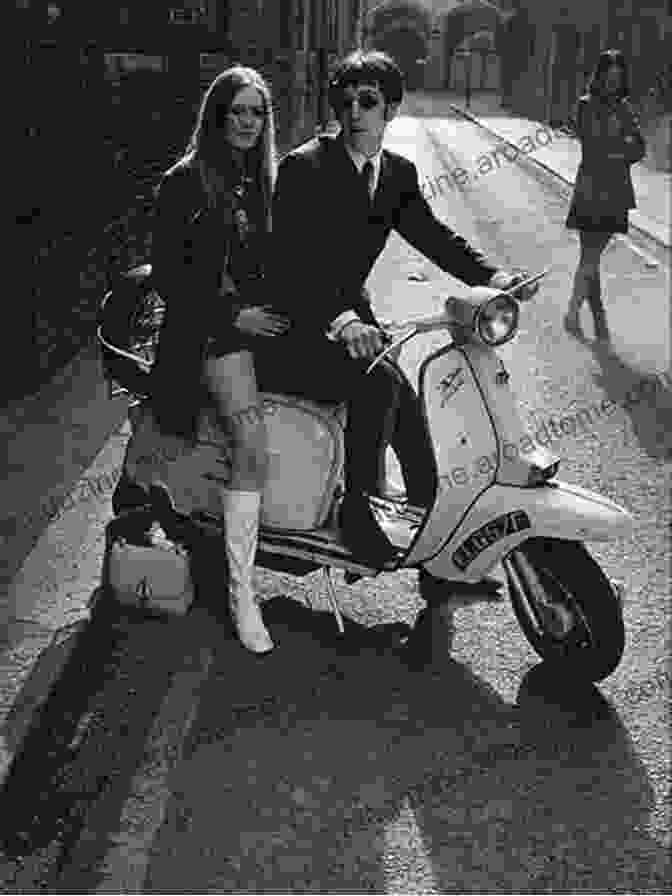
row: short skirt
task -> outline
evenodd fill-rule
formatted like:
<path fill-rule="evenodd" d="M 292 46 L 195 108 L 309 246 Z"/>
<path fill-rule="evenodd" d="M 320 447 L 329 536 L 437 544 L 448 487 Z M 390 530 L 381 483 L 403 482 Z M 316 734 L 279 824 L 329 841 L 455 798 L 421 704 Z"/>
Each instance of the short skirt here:
<path fill-rule="evenodd" d="M 616 233 L 628 234 L 629 216 L 627 210 L 617 214 L 606 215 L 597 217 L 580 214 L 574 206 L 572 206 L 566 220 L 566 226 L 568 229 L 587 232 Z"/>

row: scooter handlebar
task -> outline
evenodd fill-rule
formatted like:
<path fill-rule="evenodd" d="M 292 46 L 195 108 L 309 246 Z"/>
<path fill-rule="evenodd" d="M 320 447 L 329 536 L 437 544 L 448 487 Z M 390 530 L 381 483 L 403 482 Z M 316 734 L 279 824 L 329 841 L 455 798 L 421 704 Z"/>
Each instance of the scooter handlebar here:
<path fill-rule="evenodd" d="M 383 330 L 386 346 L 382 352 L 377 356 L 367 369 L 367 373 L 374 369 L 377 364 L 397 350 L 407 341 L 417 334 L 440 330 L 449 330 L 461 324 L 451 312 L 450 307 L 453 303 L 465 302 L 470 303 L 468 299 L 449 298 L 445 302 L 444 311 L 440 313 L 388 323 Z M 548 274 L 548 269 L 525 279 L 506 290 L 492 289 L 492 296 L 505 295 L 521 301 L 518 297 L 521 290 L 534 286 Z M 536 293 L 538 287 L 524 299 L 529 301 Z M 475 290 L 484 289 L 476 287 Z M 480 303 L 477 298 L 476 304 Z"/>
<path fill-rule="evenodd" d="M 391 322 L 385 326 L 385 330 L 393 339 L 397 339 L 397 333 L 414 328 L 416 333 L 428 332 L 454 326 L 457 322 L 449 310 L 449 306 L 454 303 L 469 303 L 469 298 L 448 297 L 444 303 L 444 311 L 424 316 Z M 480 290 L 491 292 L 493 297 L 497 295 L 505 295 L 517 299 L 520 291 L 535 285 L 549 273 L 549 268 L 539 273 L 531 276 L 524 280 L 505 290 L 483 287 L 473 287 L 474 294 Z M 476 305 L 485 300 L 481 297 L 476 299 Z M 530 299 L 536 294 L 536 290 L 525 299 Z"/>

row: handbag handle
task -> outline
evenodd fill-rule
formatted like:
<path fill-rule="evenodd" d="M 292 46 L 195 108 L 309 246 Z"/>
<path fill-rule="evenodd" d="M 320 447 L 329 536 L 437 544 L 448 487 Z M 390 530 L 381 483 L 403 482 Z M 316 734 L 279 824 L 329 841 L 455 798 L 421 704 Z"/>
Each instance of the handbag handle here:
<path fill-rule="evenodd" d="M 147 500 L 144 504 L 119 515 L 107 525 L 107 538 L 110 543 L 121 538 L 142 544 L 147 543 L 147 534 L 154 523 L 158 523 L 171 541 L 189 548 L 193 547 L 197 535 L 196 526 L 189 516 L 178 512 L 167 489 L 163 484 L 154 483 L 149 486 Z"/>

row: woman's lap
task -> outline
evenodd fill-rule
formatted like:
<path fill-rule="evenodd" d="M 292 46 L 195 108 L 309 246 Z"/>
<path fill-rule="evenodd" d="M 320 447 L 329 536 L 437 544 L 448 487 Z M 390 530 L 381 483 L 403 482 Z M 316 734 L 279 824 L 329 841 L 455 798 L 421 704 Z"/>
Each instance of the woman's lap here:
<path fill-rule="evenodd" d="M 257 350 L 260 337 L 245 334 L 236 328 L 229 327 L 216 335 L 209 337 L 206 342 L 204 353 L 204 358 L 217 358 L 243 351 L 249 351 L 253 353 Z"/>

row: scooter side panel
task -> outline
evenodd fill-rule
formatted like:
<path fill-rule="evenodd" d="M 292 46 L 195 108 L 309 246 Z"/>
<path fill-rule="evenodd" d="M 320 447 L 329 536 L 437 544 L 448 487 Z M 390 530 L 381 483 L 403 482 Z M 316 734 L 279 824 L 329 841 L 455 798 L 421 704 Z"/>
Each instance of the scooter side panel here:
<path fill-rule="evenodd" d="M 632 532 L 633 518 L 627 511 L 608 499 L 575 485 L 554 480 L 546 486 L 528 488 L 494 485 L 480 496 L 457 530 L 435 556 L 424 563 L 426 569 L 437 577 L 475 582 L 479 580 L 509 552 L 519 544 L 531 537 L 543 537 L 583 541 L 597 541 L 626 536 Z"/>
<path fill-rule="evenodd" d="M 267 483 L 262 496 L 261 524 L 265 526 L 309 531 L 324 524 L 335 489 L 341 481 L 343 472 L 343 427 L 337 416 L 313 404 L 287 396 L 264 393 L 262 397 L 269 442 L 270 469 Z M 229 438 L 209 414 L 204 414 L 199 427 L 198 440 L 194 442 L 166 435 L 158 430 L 149 406 L 136 410 L 132 436 L 127 446 L 124 468 L 131 480 L 146 487 L 155 482 L 166 486 L 178 510 L 184 513 L 199 511 L 217 515 L 221 513 L 220 487 L 230 480 Z"/>
<path fill-rule="evenodd" d="M 436 552 L 460 522 L 465 513 L 481 492 L 493 482 L 496 469 L 497 445 L 494 429 L 486 409 L 474 375 L 462 351 L 456 348 L 448 348 L 440 351 L 428 359 L 422 370 L 420 384 L 428 426 L 435 452 L 438 477 L 438 489 L 433 511 L 403 565 L 412 565 Z"/>

